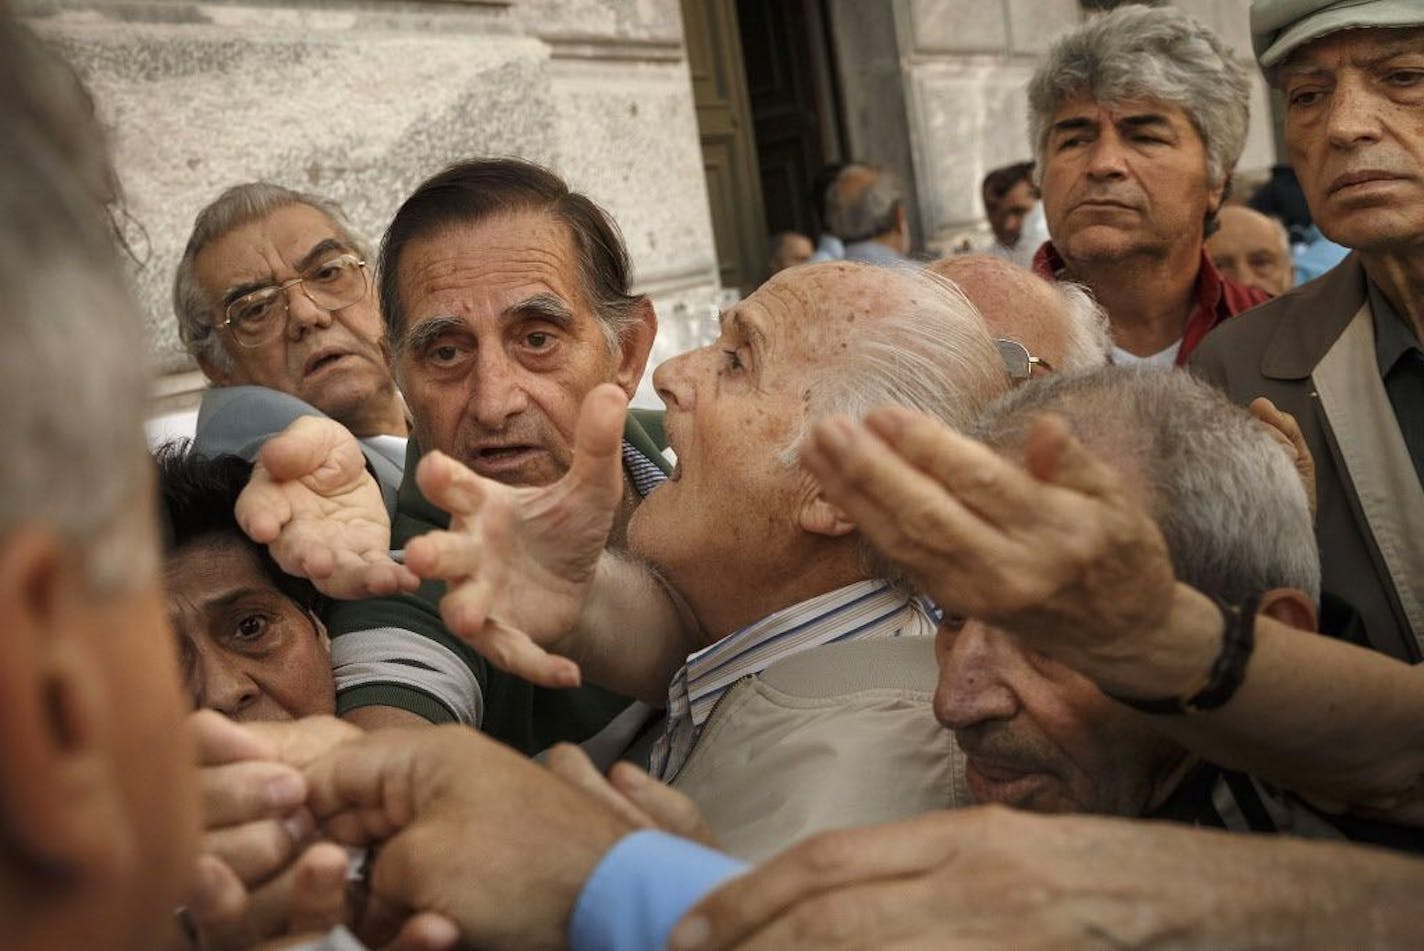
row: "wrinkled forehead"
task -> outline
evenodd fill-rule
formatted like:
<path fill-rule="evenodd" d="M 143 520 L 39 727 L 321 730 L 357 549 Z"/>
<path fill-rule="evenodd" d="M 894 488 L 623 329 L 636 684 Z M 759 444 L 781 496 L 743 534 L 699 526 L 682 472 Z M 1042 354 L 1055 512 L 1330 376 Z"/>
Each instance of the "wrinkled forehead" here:
<path fill-rule="evenodd" d="M 922 310 L 931 304 L 936 288 L 911 272 L 850 262 L 838 262 L 800 266 L 777 274 L 724 316 L 723 328 L 740 323 L 739 316 L 760 325 L 768 339 L 785 346 L 816 350 L 842 345 L 859 326 L 877 318 Z"/>
<path fill-rule="evenodd" d="M 1359 28 L 1342 30 L 1319 37 L 1293 51 L 1273 72 L 1278 84 L 1303 73 L 1332 73 L 1347 66 L 1369 67 L 1396 56 L 1412 53 L 1424 54 L 1424 12 L 1420 12 L 1420 26 L 1400 28 Z"/>

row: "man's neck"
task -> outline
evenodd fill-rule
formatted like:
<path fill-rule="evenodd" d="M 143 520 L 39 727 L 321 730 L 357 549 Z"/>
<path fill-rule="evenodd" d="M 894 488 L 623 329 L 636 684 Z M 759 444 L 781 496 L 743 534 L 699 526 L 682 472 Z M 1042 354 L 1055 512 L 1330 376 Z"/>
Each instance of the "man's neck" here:
<path fill-rule="evenodd" d="M 365 402 L 360 412 L 341 421 L 357 438 L 367 438 L 379 435 L 405 437 L 409 434 L 404 402 L 399 393 L 394 388 L 387 394 L 380 394 Z"/>
<path fill-rule="evenodd" d="M 784 570 L 762 571 L 754 577 L 735 571 L 707 571 L 684 586 L 677 578 L 674 583 L 695 615 L 705 638 L 699 649 L 713 644 L 727 636 L 776 612 L 853 583 L 866 580 L 867 576 L 855 545 L 843 546 L 837 544 L 833 550 L 799 559 L 782 559 Z"/>
<path fill-rule="evenodd" d="M 1360 252 L 1361 261 L 1367 275 L 1414 333 L 1416 339 L 1424 345 L 1424 247 L 1416 247 L 1407 251 L 1376 254 Z"/>
<path fill-rule="evenodd" d="M 1087 285 L 1100 305 L 1107 311 L 1114 345 L 1137 356 L 1146 357 L 1160 353 L 1182 338 L 1187 321 L 1195 305 L 1201 257 L 1201 242 L 1195 242 L 1174 249 L 1165 256 L 1134 255 L 1125 259 L 1094 259 L 1075 261 L 1064 258 L 1069 279 Z"/>

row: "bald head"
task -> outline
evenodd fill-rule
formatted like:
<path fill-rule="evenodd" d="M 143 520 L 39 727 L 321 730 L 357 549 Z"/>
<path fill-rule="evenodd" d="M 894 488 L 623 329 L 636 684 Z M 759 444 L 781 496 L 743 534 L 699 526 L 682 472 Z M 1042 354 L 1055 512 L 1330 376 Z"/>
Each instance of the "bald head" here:
<path fill-rule="evenodd" d="M 1093 369 L 1105 363 L 1109 345 L 1101 315 L 1081 290 L 1069 292 L 1010 262 L 989 255 L 965 255 L 942 259 L 930 265 L 931 271 L 954 282 L 977 308 L 993 336 L 1016 341 L 1057 370 Z"/>
<path fill-rule="evenodd" d="M 892 173 L 872 165 L 852 164 L 842 169 L 828 191 L 826 205 L 827 229 L 846 243 L 874 240 L 889 245 L 904 254 L 909 249 L 902 190 L 898 181 Z"/>
<path fill-rule="evenodd" d="M 1225 206 L 1218 215 L 1220 228 L 1206 240 L 1206 250 L 1221 273 L 1231 280 L 1276 296 L 1293 286 L 1295 275 L 1289 240 L 1283 224 L 1247 206 Z"/>

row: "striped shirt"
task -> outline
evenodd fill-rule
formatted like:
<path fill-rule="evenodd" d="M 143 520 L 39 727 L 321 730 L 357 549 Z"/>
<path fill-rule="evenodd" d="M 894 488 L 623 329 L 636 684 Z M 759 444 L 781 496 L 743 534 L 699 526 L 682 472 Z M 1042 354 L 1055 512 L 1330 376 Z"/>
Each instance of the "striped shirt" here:
<path fill-rule="evenodd" d="M 652 773 L 665 781 L 674 777 L 686 761 L 718 700 L 740 679 L 763 672 L 775 662 L 814 647 L 841 641 L 906 636 L 933 637 L 936 625 L 924 603 L 878 579 L 855 583 L 782 609 L 689 656 L 670 684 L 666 730 L 652 751 Z"/>
<path fill-rule="evenodd" d="M 654 489 L 667 480 L 668 476 L 660 467 L 646 456 L 630 440 L 624 439 L 622 443 L 622 459 L 626 473 L 639 497 L 645 497 Z"/>

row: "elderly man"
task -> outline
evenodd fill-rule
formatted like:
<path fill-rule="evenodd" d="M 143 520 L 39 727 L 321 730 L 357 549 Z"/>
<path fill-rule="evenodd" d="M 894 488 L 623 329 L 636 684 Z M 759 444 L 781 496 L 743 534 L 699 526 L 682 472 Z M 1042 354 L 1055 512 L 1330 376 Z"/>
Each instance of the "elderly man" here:
<path fill-rule="evenodd" d="M 1012 378 L 1021 381 L 1050 372 L 1072 372 L 1101 368 L 1107 361 L 1111 343 L 1104 312 L 1080 286 L 1067 282 L 1050 282 L 1021 267 L 988 255 L 961 255 L 935 261 L 928 268 L 955 283 L 979 311 L 1004 356 Z"/>
<path fill-rule="evenodd" d="M 1369 645 L 1401 659 L 1420 661 L 1424 632 L 1424 385 L 1424 179 L 1424 100 L 1419 79 L 1424 66 L 1424 14 L 1416 4 L 1401 2 L 1282 2 L 1254 3 L 1252 13 L 1254 43 L 1261 66 L 1286 99 L 1284 138 L 1315 221 L 1326 235 L 1354 252 L 1330 273 L 1279 298 L 1240 325 L 1223 329 L 1192 363 L 1196 370 L 1241 403 L 1263 395 L 1296 417 L 1316 462 L 1318 489 L 1317 531 L 1325 590 L 1348 601 L 1360 613 Z"/>
<path fill-rule="evenodd" d="M 1246 72 L 1211 32 L 1178 10 L 1133 5 L 1098 17 L 1057 41 L 1029 83 L 1030 138 L 1036 150 L 1042 198 L 1051 240 L 1038 250 L 1033 266 L 1044 278 L 1073 280 L 1086 285 L 1108 314 L 1114 340 L 1113 362 L 1180 366 L 1211 329 L 1225 319 L 1265 300 L 1265 296 L 1222 277 L 1202 247 L 1220 208 L 1247 132 L 1249 86 Z"/>
<path fill-rule="evenodd" d="M 362 440 L 369 463 L 392 503 L 404 462 L 407 420 L 381 340 L 382 322 L 370 275 L 369 252 L 349 227 L 340 208 L 327 199 L 262 181 L 230 187 L 199 213 L 174 278 L 173 303 L 181 339 L 213 386 L 203 394 L 194 447 L 207 455 L 234 453 L 252 459 L 266 439 L 300 416 L 328 416 Z"/>
<path fill-rule="evenodd" d="M 164 581 L 170 621 L 177 635 L 181 670 L 194 707 L 214 709 L 237 721 L 291 719 L 334 712 L 334 689 L 326 629 L 321 619 L 322 598 L 309 581 L 282 573 L 264 547 L 255 544 L 242 532 L 233 509 L 251 474 L 252 466 L 237 456 L 204 457 L 178 444 L 163 448 L 157 455 L 159 492 L 166 531 Z"/>
<path fill-rule="evenodd" d="M 1219 228 L 1206 240 L 1206 251 L 1221 274 L 1230 280 L 1273 297 L 1278 296 L 1295 285 L 1295 271 L 1288 235 L 1282 223 L 1246 206 L 1231 205 L 1222 209 L 1218 216 Z"/>
<path fill-rule="evenodd" d="M 837 174 L 826 194 L 826 229 L 843 243 L 845 260 L 881 265 L 890 265 L 905 261 L 910 249 L 910 237 L 902 187 L 893 173 L 873 165 L 855 163 L 844 166 Z"/>

